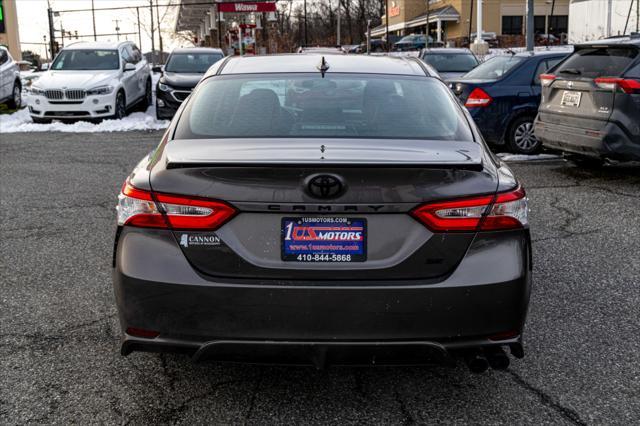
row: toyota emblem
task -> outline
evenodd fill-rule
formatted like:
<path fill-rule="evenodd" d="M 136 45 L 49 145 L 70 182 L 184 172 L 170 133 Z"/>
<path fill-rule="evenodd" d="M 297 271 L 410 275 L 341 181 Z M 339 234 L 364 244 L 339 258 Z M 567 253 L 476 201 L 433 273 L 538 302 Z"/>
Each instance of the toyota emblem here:
<path fill-rule="evenodd" d="M 344 192 L 345 186 L 342 179 L 336 175 L 328 174 L 316 174 L 308 177 L 306 180 L 306 184 L 307 192 L 312 196 L 316 198 L 322 198 L 326 199 L 338 197 L 340 195 Z"/>

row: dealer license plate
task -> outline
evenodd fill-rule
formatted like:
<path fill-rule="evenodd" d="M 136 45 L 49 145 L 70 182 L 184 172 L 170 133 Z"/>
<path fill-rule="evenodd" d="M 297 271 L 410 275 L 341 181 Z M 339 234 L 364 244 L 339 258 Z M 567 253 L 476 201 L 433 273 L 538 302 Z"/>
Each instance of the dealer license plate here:
<path fill-rule="evenodd" d="M 320 262 L 366 262 L 366 219 L 362 218 L 328 217 L 291 217 L 282 219 L 282 260 L 286 261 L 315 263 Z"/>
<path fill-rule="evenodd" d="M 564 91 L 561 100 L 561 104 L 565 106 L 569 106 L 578 107 L 580 104 L 582 92 L 571 91 Z"/>

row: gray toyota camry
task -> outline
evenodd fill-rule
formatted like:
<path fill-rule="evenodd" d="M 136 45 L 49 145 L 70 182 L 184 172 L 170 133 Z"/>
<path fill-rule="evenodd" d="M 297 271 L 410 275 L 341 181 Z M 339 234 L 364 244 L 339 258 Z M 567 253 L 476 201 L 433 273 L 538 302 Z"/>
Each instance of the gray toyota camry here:
<path fill-rule="evenodd" d="M 117 204 L 117 231 L 114 254 L 114 287 L 123 335 L 121 351 L 124 356 L 134 351 L 185 352 L 197 360 L 325 365 L 422 363 L 464 361 L 474 373 L 510 365 L 507 351 L 519 358 L 523 356 L 522 337 L 531 286 L 531 253 L 525 192 L 509 168 L 490 153 L 471 118 L 446 87 L 418 58 L 310 55 L 228 57 L 212 67 L 181 107 L 156 149 L 143 159 L 124 182 Z"/>

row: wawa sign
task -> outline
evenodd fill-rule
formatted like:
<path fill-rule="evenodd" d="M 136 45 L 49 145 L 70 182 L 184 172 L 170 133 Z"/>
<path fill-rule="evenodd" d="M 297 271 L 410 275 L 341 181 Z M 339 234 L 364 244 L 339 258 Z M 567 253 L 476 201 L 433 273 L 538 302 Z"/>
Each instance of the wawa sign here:
<path fill-rule="evenodd" d="M 276 6 L 275 2 L 238 2 L 236 3 L 218 3 L 218 7 L 220 12 L 234 13 L 241 13 L 264 12 L 276 12 Z"/>

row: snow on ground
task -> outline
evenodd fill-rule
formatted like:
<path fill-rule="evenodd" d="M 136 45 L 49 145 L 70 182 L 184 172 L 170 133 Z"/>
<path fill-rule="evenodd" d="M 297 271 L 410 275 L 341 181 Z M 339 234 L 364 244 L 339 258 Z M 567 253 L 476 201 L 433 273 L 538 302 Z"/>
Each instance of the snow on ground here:
<path fill-rule="evenodd" d="M 29 132 L 49 132 L 53 131 L 79 133 L 80 132 L 107 132 L 141 130 L 155 130 L 167 128 L 170 122 L 167 120 L 157 120 L 155 117 L 155 106 L 151 106 L 145 113 L 139 112 L 132 113 L 121 120 L 105 120 L 97 124 L 84 121 L 80 121 L 73 123 L 63 123 L 56 120 L 50 124 L 33 124 L 27 108 L 15 112 L 11 114 L 0 115 L 0 133 Z"/>
<path fill-rule="evenodd" d="M 547 153 L 531 155 L 520 154 L 504 153 L 498 153 L 497 156 L 503 160 L 509 162 L 532 161 L 537 161 L 554 160 L 561 159 L 562 156 L 555 154 L 549 154 Z"/>

